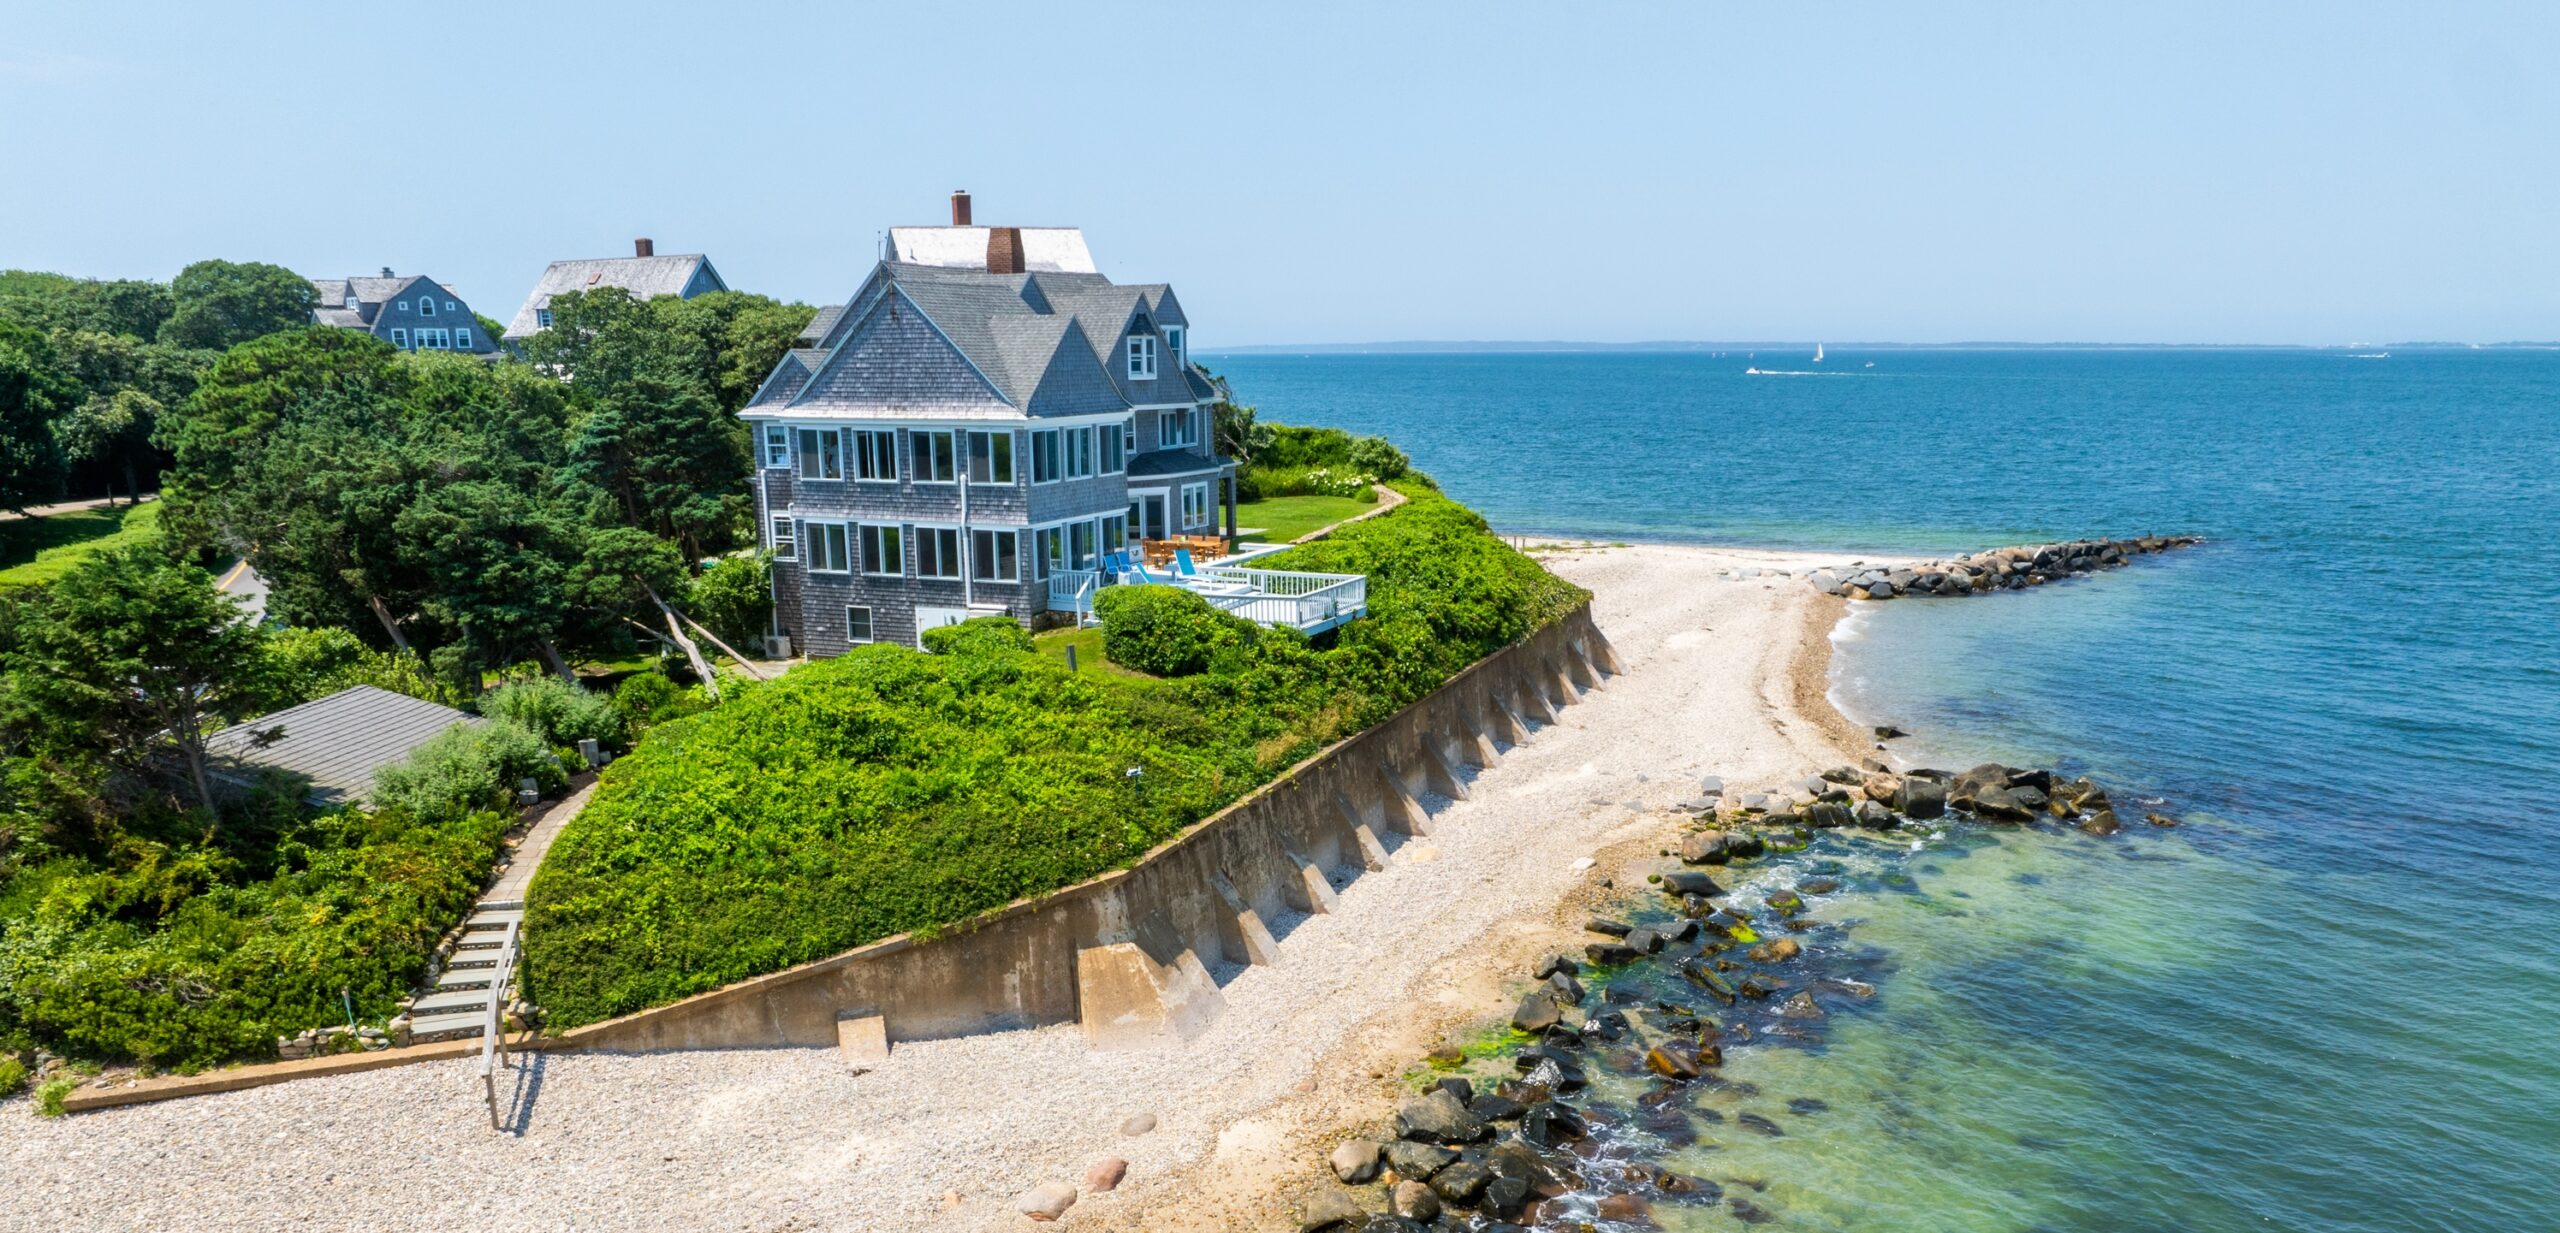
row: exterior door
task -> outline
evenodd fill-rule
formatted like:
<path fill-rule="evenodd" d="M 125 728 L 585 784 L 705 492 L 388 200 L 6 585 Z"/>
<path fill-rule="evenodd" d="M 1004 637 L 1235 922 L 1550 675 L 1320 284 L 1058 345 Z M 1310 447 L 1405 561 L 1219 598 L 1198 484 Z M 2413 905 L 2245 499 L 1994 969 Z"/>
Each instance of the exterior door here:
<path fill-rule="evenodd" d="M 1134 528 L 1141 539 L 1162 539 L 1168 537 L 1167 494 L 1163 490 L 1134 494 L 1135 520 Z"/>
<path fill-rule="evenodd" d="M 923 632 L 929 629 L 958 624 L 968 619 L 972 614 L 967 607 L 940 607 L 919 605 L 915 610 L 918 645 L 921 649 Z"/>

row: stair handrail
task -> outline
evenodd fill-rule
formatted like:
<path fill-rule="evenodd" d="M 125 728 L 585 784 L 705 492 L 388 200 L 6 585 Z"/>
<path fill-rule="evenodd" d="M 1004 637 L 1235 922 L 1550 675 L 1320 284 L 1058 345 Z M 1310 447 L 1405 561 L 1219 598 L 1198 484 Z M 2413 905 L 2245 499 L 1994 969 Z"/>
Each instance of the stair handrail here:
<path fill-rule="evenodd" d="M 499 1116 L 495 1089 L 495 1072 L 506 1064 L 503 1034 L 506 996 L 515 963 L 520 921 L 509 921 L 489 983 L 483 1022 L 483 1045 L 480 1070 L 484 1085 L 484 1096 L 490 1113 L 493 1129 L 504 1129 Z"/>

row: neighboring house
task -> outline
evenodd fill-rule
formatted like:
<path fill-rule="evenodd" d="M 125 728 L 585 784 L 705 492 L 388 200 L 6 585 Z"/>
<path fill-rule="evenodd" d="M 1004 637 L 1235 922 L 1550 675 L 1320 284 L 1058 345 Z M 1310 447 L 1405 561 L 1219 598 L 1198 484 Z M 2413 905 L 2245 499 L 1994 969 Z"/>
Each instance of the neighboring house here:
<path fill-rule="evenodd" d="M 317 323 L 363 331 L 405 350 L 444 350 L 491 356 L 497 351 L 497 340 L 488 337 L 471 309 L 451 287 L 421 276 L 397 276 L 386 266 L 380 276 L 311 280 L 317 297 L 314 315 Z"/>
<path fill-rule="evenodd" d="M 242 789 L 254 784 L 262 771 L 284 771 L 308 781 L 307 799 L 325 805 L 361 803 L 372 790 L 376 770 L 406 761 L 418 747 L 456 725 L 486 722 L 454 709 L 371 686 L 356 686 L 222 730 L 206 739 L 216 778 Z"/>
<path fill-rule="evenodd" d="M 1139 539 L 1217 533 L 1222 505 L 1228 534 L 1234 532 L 1234 466 L 1212 448 L 1213 388 L 1188 360 L 1188 318 L 1168 285 L 1117 285 L 1096 271 L 1078 230 L 969 226 L 967 195 L 954 195 L 954 226 L 893 228 L 884 258 L 845 305 L 820 311 L 742 412 L 757 458 L 756 498 L 761 541 L 774 551 L 775 626 L 802 654 L 833 655 L 869 641 L 915 643 L 923 629 L 993 612 L 1036 624 L 1045 614 L 1088 607 L 1102 559 Z"/>
<path fill-rule="evenodd" d="M 620 288 L 639 300 L 671 296 L 687 299 L 728 288 L 704 254 L 656 256 L 652 239 L 642 238 L 634 242 L 634 256 L 626 257 L 556 261 L 550 264 L 503 334 L 504 341 L 517 342 L 551 326 L 551 301 L 558 295 L 610 287 Z"/>

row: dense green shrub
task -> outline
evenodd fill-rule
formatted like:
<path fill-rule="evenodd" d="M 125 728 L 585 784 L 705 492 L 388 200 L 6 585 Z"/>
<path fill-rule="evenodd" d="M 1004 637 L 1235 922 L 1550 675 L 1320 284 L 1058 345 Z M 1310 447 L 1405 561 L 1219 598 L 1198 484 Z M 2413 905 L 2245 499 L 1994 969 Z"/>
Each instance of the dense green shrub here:
<path fill-rule="evenodd" d="M 425 821 L 455 820 L 474 812 L 508 807 L 520 779 L 533 778 L 546 792 L 565 785 L 565 774 L 541 736 L 504 718 L 478 724 L 458 724 L 421 745 L 405 762 L 378 770 L 373 795 L 378 806 L 400 809 Z"/>
<path fill-rule="evenodd" d="M 1176 586 L 1123 586 L 1103 589 L 1095 598 L 1095 610 L 1101 619 L 1105 654 L 1112 662 L 1161 677 L 1187 676 L 1206 671 L 1217 654 L 1252 642 L 1260 627 L 1214 608 L 1197 593 Z"/>
<path fill-rule="evenodd" d="M 575 745 L 580 740 L 592 739 L 606 745 L 618 744 L 625 737 L 622 716 L 609 699 L 551 676 L 508 684 L 482 697 L 479 710 L 489 718 L 506 720 L 536 735 L 547 746 Z"/>
<path fill-rule="evenodd" d="M 510 817 L 489 812 L 434 823 L 391 811 L 333 811 L 303 820 L 276 842 L 273 875 L 247 881 L 235 862 L 215 849 L 130 840 L 116 867 L 65 855 L 25 868 L 0 888 L 0 1003 L 31 1036 L 67 1052 L 177 1066 L 208 1065 L 239 1057 L 273 1056 L 273 1038 L 343 1019 L 342 989 L 363 1018 L 381 1021 L 417 981 L 440 934 L 462 916 L 484 881 Z"/>
<path fill-rule="evenodd" d="M 1346 460 L 1352 469 L 1385 482 L 1400 478 L 1410 469 L 1410 460 L 1404 452 L 1382 437 L 1360 436 L 1352 439 L 1346 451 Z"/>
<path fill-rule="evenodd" d="M 1353 435 L 1340 429 L 1274 425 L 1255 425 L 1256 447 L 1250 463 L 1239 474 L 1239 497 L 1245 501 L 1297 495 L 1368 496 L 1371 483 L 1396 481 L 1410 474 L 1409 457 L 1385 438 Z"/>
<path fill-rule="evenodd" d="M 636 1010 L 903 932 L 943 925 L 1122 866 L 1331 741 L 1394 713 L 1482 656 L 1557 618 L 1588 597 L 1490 536 L 1480 518 L 1408 478 L 1406 505 L 1274 558 L 1274 567 L 1368 574 L 1371 615 L 1316 644 L 1290 630 L 1236 631 L 1192 674 L 1162 681 L 1066 670 L 1061 662 L 991 644 L 940 656 L 882 644 L 799 668 L 690 721 L 658 728 L 606 772 L 597 796 L 555 841 L 529 893 L 529 990 L 557 1025 L 570 1026 Z M 1134 612 L 1189 636 L 1206 604 L 1162 587 L 1105 590 L 1106 646 L 1115 615 L 1126 639 Z"/>
<path fill-rule="evenodd" d="M 275 632 L 266 643 L 274 668 L 276 698 L 272 708 L 279 709 L 360 685 L 368 685 L 447 705 L 458 702 L 448 684 L 438 680 L 414 651 L 376 651 L 348 630 L 339 627 L 286 628 Z"/>
<path fill-rule="evenodd" d="M 656 672 L 640 672 L 624 679 L 613 694 L 611 704 L 622 719 L 631 740 L 637 741 L 650 727 L 701 712 L 711 705 L 697 690 L 688 690 Z"/>
<path fill-rule="evenodd" d="M 691 581 L 688 612 L 742 654 L 762 656 L 762 638 L 771 630 L 772 600 L 768 552 L 758 551 L 721 558 Z"/>
<path fill-rule="evenodd" d="M 28 1077 L 28 1071 L 24 1062 L 16 1056 L 0 1057 L 0 1099 L 14 1096 L 25 1087 Z"/>
<path fill-rule="evenodd" d="M 1014 651 L 1028 652 L 1035 646 L 1031 635 L 1019 622 L 1009 616 L 984 616 L 924 631 L 922 641 L 926 651 L 937 654 L 972 655 Z"/>

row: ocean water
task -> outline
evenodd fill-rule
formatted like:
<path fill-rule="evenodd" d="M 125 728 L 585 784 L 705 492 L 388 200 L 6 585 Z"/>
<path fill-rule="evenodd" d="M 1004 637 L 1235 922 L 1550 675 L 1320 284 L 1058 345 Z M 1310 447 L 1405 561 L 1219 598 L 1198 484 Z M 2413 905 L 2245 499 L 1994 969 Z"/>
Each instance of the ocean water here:
<path fill-rule="evenodd" d="M 1746 376 L 1746 366 L 1815 372 L 1808 354 L 1233 356 L 1209 361 L 1270 419 L 1384 433 L 1500 528 L 1614 537 L 1934 552 L 2097 534 L 2198 533 L 2208 545 L 2030 593 L 1862 606 L 1839 634 L 1834 694 L 1854 718 L 1911 729 L 1906 755 L 1957 768 L 1985 759 L 2066 767 L 2186 823 L 2101 838 L 1962 825 L 1887 842 L 1840 834 L 1753 875 L 1775 886 L 1824 872 L 1844 885 L 1814 902 L 1816 969 L 1873 981 L 1873 998 L 1837 998 L 1809 1039 L 1734 1048 L 1724 1073 L 1759 1090 L 1715 1098 L 1768 1113 L 1783 1138 L 1698 1119 L 1699 1143 L 1627 1142 L 1763 1207 L 1783 1228 L 1933 1230 L 2560 1230 L 2560 476 L 2560 353 L 2402 350 L 2383 360 L 2297 351 L 1832 351 L 1816 376 Z M 1731 1207 L 1657 1207 L 1666 1228 L 1740 1228 Z"/>

